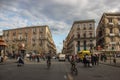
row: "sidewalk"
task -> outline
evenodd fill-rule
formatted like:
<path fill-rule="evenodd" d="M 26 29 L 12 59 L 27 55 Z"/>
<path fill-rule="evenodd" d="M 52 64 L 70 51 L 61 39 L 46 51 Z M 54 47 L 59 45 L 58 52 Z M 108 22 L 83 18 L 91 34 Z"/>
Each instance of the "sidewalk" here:
<path fill-rule="evenodd" d="M 27 59 L 24 59 L 25 64 L 37 64 L 46 63 L 46 61 L 42 60 L 40 60 L 40 62 L 35 61 L 31 61 Z M 5 62 L 1 63 L 0 64 L 1 65 L 8 64 L 12 64 L 17 62 L 17 60 L 15 59 L 7 59 Z"/>
<path fill-rule="evenodd" d="M 105 61 L 104 63 L 104 61 L 100 61 L 100 64 L 103 64 L 112 66 L 116 67 L 120 67 L 120 58 L 116 58 L 116 65 L 113 61 L 113 59 L 109 60 L 111 59 Z"/>

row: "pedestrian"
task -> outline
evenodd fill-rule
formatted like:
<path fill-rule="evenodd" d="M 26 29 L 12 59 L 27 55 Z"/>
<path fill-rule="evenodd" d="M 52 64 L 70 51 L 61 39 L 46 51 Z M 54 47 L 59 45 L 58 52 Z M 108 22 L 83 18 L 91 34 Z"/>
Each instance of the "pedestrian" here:
<path fill-rule="evenodd" d="M 92 53 L 91 58 L 91 62 L 93 67 L 95 65 L 94 61 L 95 63 L 95 57 Z"/>
<path fill-rule="evenodd" d="M 86 58 L 86 63 L 88 67 L 92 67 L 91 62 L 91 55 L 88 55 L 87 53 Z"/>
<path fill-rule="evenodd" d="M 96 64 L 99 65 L 99 54 L 96 54 Z"/>
<path fill-rule="evenodd" d="M 18 59 L 17 60 L 17 64 L 18 62 L 17 66 L 21 66 L 24 65 L 24 62 L 21 56 L 19 55 Z"/>
<path fill-rule="evenodd" d="M 83 60 L 84 67 L 87 67 L 87 64 L 86 55 L 84 55 Z"/>
<path fill-rule="evenodd" d="M 1 55 L 0 57 L 0 64 L 1 62 Z"/>
<path fill-rule="evenodd" d="M 40 62 L 39 55 L 36 55 L 37 62 Z"/>

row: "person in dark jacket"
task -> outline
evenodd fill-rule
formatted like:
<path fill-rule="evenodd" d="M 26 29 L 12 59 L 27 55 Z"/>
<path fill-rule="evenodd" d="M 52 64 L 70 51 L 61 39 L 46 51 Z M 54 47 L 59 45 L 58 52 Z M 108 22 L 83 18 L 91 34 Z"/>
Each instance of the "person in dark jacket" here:
<path fill-rule="evenodd" d="M 19 56 L 17 61 L 18 61 L 17 67 L 18 66 L 24 65 L 24 62 L 21 56 Z"/>

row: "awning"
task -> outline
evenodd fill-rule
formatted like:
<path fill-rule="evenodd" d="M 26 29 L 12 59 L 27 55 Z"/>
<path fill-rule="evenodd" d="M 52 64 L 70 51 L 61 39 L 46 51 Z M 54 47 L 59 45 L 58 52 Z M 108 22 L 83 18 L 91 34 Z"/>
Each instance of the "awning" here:
<path fill-rule="evenodd" d="M 80 52 L 85 53 L 90 53 L 90 51 L 88 50 L 82 50 L 84 51 L 80 51 L 77 53 L 82 53 Z"/>
<path fill-rule="evenodd" d="M 7 44 L 3 41 L 5 40 L 0 40 L 0 46 L 7 46 Z"/>

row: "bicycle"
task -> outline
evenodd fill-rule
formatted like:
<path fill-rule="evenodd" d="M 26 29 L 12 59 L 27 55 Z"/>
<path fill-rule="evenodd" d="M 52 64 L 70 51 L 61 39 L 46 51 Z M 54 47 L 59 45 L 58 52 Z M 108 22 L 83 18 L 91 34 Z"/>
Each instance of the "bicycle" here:
<path fill-rule="evenodd" d="M 49 69 L 51 65 L 51 62 L 49 61 L 47 61 L 47 68 Z"/>
<path fill-rule="evenodd" d="M 76 65 L 72 65 L 71 69 L 71 73 L 77 75 L 78 73 L 78 69 L 77 71 Z"/>

